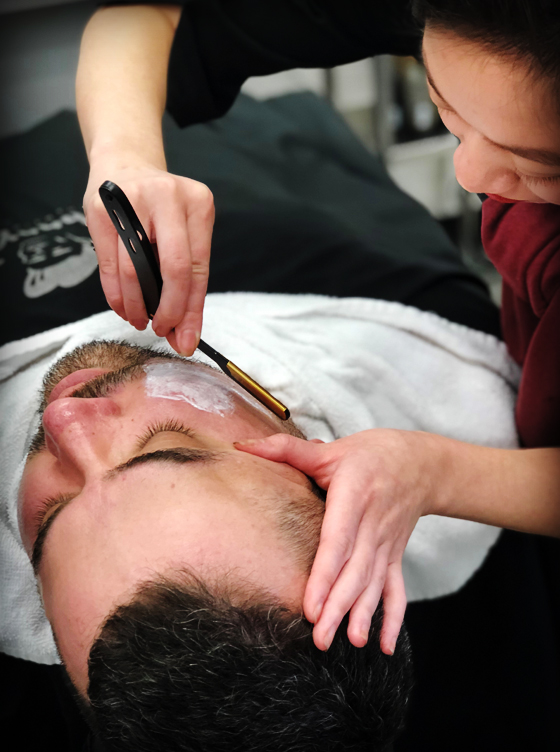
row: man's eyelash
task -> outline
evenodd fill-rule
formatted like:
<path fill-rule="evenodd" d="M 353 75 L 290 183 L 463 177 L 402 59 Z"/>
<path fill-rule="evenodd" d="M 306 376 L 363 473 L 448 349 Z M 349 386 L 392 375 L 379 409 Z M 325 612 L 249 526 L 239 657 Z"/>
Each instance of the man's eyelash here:
<path fill-rule="evenodd" d="M 50 497 L 41 501 L 36 510 L 33 516 L 35 527 L 35 529 L 40 529 L 48 512 L 53 508 L 63 503 L 68 499 L 72 498 L 72 494 L 61 494 L 55 497 Z"/>
<path fill-rule="evenodd" d="M 174 419 L 157 422 L 149 426 L 145 432 L 138 439 L 138 443 L 137 445 L 139 449 L 144 447 L 152 437 L 159 433 L 172 432 L 180 433 L 189 437 L 193 437 L 193 431 Z"/>
<path fill-rule="evenodd" d="M 526 182 L 536 184 L 554 184 L 560 181 L 560 175 L 555 176 L 541 177 L 537 177 L 525 176 Z"/>

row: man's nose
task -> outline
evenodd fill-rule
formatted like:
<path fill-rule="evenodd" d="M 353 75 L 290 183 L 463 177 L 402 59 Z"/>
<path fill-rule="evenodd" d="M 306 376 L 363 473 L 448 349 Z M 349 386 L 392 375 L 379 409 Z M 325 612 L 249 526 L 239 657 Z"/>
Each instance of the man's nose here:
<path fill-rule="evenodd" d="M 461 142 L 454 154 L 454 163 L 457 180 L 466 191 L 473 193 L 487 193 L 502 194 L 510 192 L 517 186 L 518 178 L 515 172 L 511 168 L 506 154 L 496 147 L 488 143 L 481 136 L 473 136 Z"/>
<path fill-rule="evenodd" d="M 111 398 L 75 398 L 71 397 L 57 400 L 48 405 L 43 415 L 43 423 L 48 450 L 64 465 L 71 465 L 81 471 L 100 463 L 106 464 L 111 448 L 113 434 L 111 423 L 121 412 L 120 408 Z"/>

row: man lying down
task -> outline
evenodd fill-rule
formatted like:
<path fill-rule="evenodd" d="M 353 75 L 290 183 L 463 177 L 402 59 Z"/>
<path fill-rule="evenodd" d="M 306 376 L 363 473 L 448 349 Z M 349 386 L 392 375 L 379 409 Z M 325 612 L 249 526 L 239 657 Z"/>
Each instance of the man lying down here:
<path fill-rule="evenodd" d="M 326 441 L 372 427 L 420 429 L 479 444 L 514 447 L 513 387 L 517 375 L 501 344 L 491 336 L 397 303 L 355 298 L 232 293 L 208 295 L 203 337 L 290 406 L 294 422 L 283 423 L 204 359 L 181 359 L 150 331 L 137 332 L 110 311 L 8 345 L 1 349 L 3 429 L 1 629 L 3 652 L 40 663 L 63 662 L 90 721 L 108 750 L 285 750 L 386 749 L 402 727 L 411 681 L 411 657 L 404 626 L 391 657 L 380 650 L 381 606 L 375 612 L 366 648 L 354 647 L 341 627 L 327 652 L 313 645 L 312 626 L 302 615 L 302 598 L 319 540 L 324 508 L 324 494 L 296 469 L 236 450 L 234 442 L 284 432 Z M 459 589 L 482 563 L 499 530 L 474 523 L 432 516 L 421 518 L 403 556 L 408 600 L 438 597 Z"/>

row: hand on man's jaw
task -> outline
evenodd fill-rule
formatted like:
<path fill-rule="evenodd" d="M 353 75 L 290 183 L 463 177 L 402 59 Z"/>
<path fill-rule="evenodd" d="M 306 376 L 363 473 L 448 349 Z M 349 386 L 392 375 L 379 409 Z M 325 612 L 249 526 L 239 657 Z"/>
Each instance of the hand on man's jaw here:
<path fill-rule="evenodd" d="M 224 576 L 269 592 L 281 602 L 300 611 L 307 577 L 319 537 L 323 506 L 305 475 L 290 467 L 236 451 L 233 441 L 262 437 L 284 430 L 298 432 L 265 412 L 224 375 L 205 366 L 113 343 L 88 347 L 73 360 L 67 358 L 47 382 L 46 401 L 58 381 L 81 368 L 100 368 L 93 381 L 56 391 L 43 413 L 44 440 L 38 434 L 20 486 L 20 525 L 25 545 L 36 566 L 46 612 L 54 631 L 61 656 L 76 687 L 86 694 L 88 652 L 104 621 L 117 605 L 128 601 L 142 582 L 186 568 L 217 582 Z"/>

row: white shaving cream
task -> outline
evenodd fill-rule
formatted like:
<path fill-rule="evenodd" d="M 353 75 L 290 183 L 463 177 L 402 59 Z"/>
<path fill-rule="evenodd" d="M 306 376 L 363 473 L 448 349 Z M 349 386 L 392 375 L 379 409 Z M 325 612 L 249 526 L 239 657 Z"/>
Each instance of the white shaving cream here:
<path fill-rule="evenodd" d="M 166 363 L 154 363 L 145 365 L 143 369 L 146 374 L 145 386 L 146 396 L 185 402 L 200 410 L 224 416 L 232 414 L 235 408 L 234 400 L 230 389 L 210 371 L 177 363 L 170 362 Z"/>

